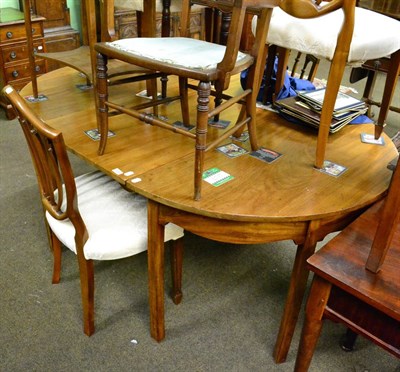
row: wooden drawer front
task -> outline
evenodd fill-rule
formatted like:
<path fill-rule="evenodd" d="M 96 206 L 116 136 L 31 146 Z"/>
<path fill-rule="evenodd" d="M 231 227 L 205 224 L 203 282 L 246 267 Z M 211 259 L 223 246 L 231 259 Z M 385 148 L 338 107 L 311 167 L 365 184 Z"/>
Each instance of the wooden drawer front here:
<path fill-rule="evenodd" d="M 2 50 L 3 60 L 5 64 L 8 63 L 20 61 L 29 58 L 28 49 L 27 45 L 24 41 L 24 43 L 18 43 L 3 47 Z M 39 52 L 44 52 L 44 45 L 43 40 L 34 42 L 34 48 Z"/>
<path fill-rule="evenodd" d="M 8 67 L 5 68 L 5 79 L 7 82 L 11 82 L 19 80 L 19 79 L 30 78 L 30 67 L 28 62 L 25 63 L 17 64 L 16 64 L 12 66 Z M 45 72 L 45 64 L 44 60 L 37 60 L 36 63 L 36 70 L 37 74 L 40 74 Z"/>
<path fill-rule="evenodd" d="M 4 44 L 4 43 L 16 41 L 26 39 L 26 35 L 24 23 L 20 25 L 11 25 L 7 27 L 0 27 L 0 42 Z M 32 33 L 33 37 L 43 37 L 43 33 L 41 23 L 32 23 L 32 28 L 33 32 Z"/>

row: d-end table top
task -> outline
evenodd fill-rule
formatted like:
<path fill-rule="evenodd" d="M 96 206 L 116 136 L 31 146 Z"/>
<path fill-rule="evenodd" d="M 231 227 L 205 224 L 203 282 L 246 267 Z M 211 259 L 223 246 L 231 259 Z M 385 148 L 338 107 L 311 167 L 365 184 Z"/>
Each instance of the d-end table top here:
<path fill-rule="evenodd" d="M 301 221 L 338 216 L 361 208 L 381 198 L 387 189 L 392 172 L 386 166 L 397 154 L 396 149 L 388 137 L 384 136 L 386 144 L 381 146 L 362 143 L 360 139 L 361 132 L 373 133 L 373 125 L 348 126 L 338 133 L 330 137 L 326 159 L 347 167 L 344 173 L 338 177 L 325 174 L 313 167 L 316 137 L 314 131 L 285 122 L 274 113 L 259 111 L 258 126 L 259 145 L 282 154 L 278 159 L 271 163 L 266 163 L 247 154 L 234 158 L 230 158 L 214 149 L 205 155 L 205 169 L 215 167 L 232 175 L 233 179 L 217 187 L 203 181 L 202 190 L 202 197 L 200 201 L 193 201 L 193 171 L 194 161 L 192 153 L 141 175 L 141 182 L 127 182 L 127 187 L 160 203 L 182 210 L 211 217 L 243 221 L 266 221 L 270 222 Z M 247 145 L 236 143 L 250 150 Z"/>
<path fill-rule="evenodd" d="M 205 158 L 205 169 L 216 167 L 234 176 L 232 180 L 216 188 L 203 181 L 201 201 L 193 201 L 194 141 L 190 138 L 142 123 L 133 118 L 122 115 L 110 118 L 110 128 L 117 135 L 109 139 L 105 154 L 101 156 L 97 155 L 98 142 L 90 140 L 83 130 L 97 128 L 93 96 L 93 90 L 80 90 L 75 86 L 86 81 L 77 72 L 69 68 L 63 68 L 44 75 L 38 79 L 39 92 L 49 96 L 49 100 L 32 104 L 33 109 L 52 126 L 62 131 L 69 150 L 114 178 L 126 187 L 162 204 L 193 213 L 211 217 L 237 221 L 280 222 L 308 221 L 323 218 L 334 218 L 365 207 L 384 196 L 392 173 L 386 166 L 397 154 L 397 150 L 389 138 L 384 134 L 385 146 L 361 143 L 360 136 L 362 132 L 373 133 L 373 125 L 349 125 L 329 137 L 326 159 L 348 168 L 340 177 L 329 176 L 313 168 L 316 145 L 316 131 L 299 125 L 289 123 L 275 113 L 261 109 L 257 111 L 257 125 L 259 145 L 283 155 L 271 163 L 265 163 L 246 154 L 236 158 L 230 158 L 215 150 L 207 152 Z M 110 92 L 120 101 L 131 100 L 140 86 L 131 91 L 125 86 L 111 87 Z M 169 85 L 169 94 L 178 87 L 172 80 Z M 31 91 L 29 85 L 22 90 L 22 95 L 29 95 Z M 172 113 L 167 111 L 167 115 L 179 115 L 179 105 Z M 117 167 L 124 172 L 119 176 L 112 171 Z M 250 150 L 248 142 L 236 144 Z M 131 178 L 140 178 L 141 182 L 131 183 Z M 211 134 L 219 129 L 209 128 Z M 195 115 L 195 102 L 191 108 Z"/>

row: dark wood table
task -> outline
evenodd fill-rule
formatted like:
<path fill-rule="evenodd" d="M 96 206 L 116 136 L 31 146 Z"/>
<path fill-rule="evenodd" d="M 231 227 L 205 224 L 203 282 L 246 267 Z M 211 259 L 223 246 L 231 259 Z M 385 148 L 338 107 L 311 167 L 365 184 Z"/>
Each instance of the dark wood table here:
<path fill-rule="evenodd" d="M 274 355 L 276 362 L 283 362 L 287 355 L 306 287 L 308 275 L 305 262 L 313 253 L 318 242 L 331 232 L 340 230 L 353 220 L 368 206 L 383 197 L 387 189 L 391 173 L 385 166 L 397 155 L 397 150 L 389 138 L 384 134 L 385 146 L 361 144 L 360 132 L 373 133 L 373 125 L 348 126 L 329 138 L 326 158 L 349 168 L 339 177 L 328 176 L 313 168 L 317 134 L 311 129 L 288 123 L 273 112 L 259 110 L 257 119 L 260 145 L 283 154 L 275 162 L 268 164 L 247 155 L 232 159 L 216 151 L 206 153 L 205 168 L 217 167 L 234 176 L 234 179 L 217 188 L 204 182 L 202 200 L 193 201 L 193 180 L 194 142 L 189 138 L 145 124 L 125 115 L 115 116 L 110 119 L 110 127 L 117 135 L 109 139 L 105 155 L 97 155 L 98 142 L 90 140 L 83 131 L 97 127 L 92 91 L 81 91 L 74 86 L 83 80 L 73 69 L 65 68 L 47 74 L 39 79 L 40 92 L 48 95 L 49 101 L 36 103 L 32 106 L 50 125 L 63 131 L 67 147 L 78 156 L 114 178 L 127 188 L 149 198 L 149 242 L 148 251 L 151 336 L 160 342 L 165 336 L 164 313 L 164 254 L 163 233 L 164 225 L 171 221 L 194 233 L 213 240 L 242 244 L 264 243 L 290 239 L 298 245 L 286 302 L 275 347 Z M 114 100 L 127 103 L 135 97 L 134 92 L 145 88 L 139 84 L 130 90 L 111 86 L 110 91 Z M 160 108 L 160 114 L 167 115 L 171 122 L 179 118 L 179 103 Z M 177 83 L 171 79 L 169 84 L 170 94 L 177 88 Z M 32 89 L 28 86 L 21 91 L 24 96 L 30 93 Z M 231 89 L 239 89 L 238 81 Z M 211 137 L 218 128 L 210 130 Z M 116 172 L 117 167 L 122 173 Z"/>

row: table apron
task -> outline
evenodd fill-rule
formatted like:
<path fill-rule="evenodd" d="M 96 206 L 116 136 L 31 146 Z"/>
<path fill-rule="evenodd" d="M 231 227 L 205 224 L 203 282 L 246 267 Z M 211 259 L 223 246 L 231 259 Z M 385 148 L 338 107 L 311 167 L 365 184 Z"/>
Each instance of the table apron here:
<path fill-rule="evenodd" d="M 298 221 L 286 221 L 282 220 L 275 222 L 263 222 L 228 220 L 209 217 L 180 210 L 159 203 L 158 222 L 163 225 L 169 222 L 171 222 L 195 234 L 205 238 L 226 243 L 243 244 L 252 244 L 265 243 L 284 240 L 292 240 L 298 245 L 303 244 L 309 232 L 309 225 L 312 220 Z M 326 235 L 332 232 L 339 231 L 360 215 L 362 211 L 354 211 L 323 219 L 325 218 L 320 219 L 318 224 L 313 225 L 318 226 L 314 232 L 316 241 L 323 240 Z"/>

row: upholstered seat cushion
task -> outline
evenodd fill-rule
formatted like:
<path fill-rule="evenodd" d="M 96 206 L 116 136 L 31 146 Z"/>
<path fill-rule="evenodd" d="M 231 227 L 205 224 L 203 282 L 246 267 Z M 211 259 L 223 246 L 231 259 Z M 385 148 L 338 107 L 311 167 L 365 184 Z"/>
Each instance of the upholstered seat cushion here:
<path fill-rule="evenodd" d="M 143 57 L 162 62 L 170 65 L 199 70 L 206 70 L 215 68 L 223 58 L 226 48 L 225 46 L 219 45 L 196 39 L 175 37 L 169 37 L 167 38 L 137 38 L 123 39 L 112 42 L 106 43 L 109 46 L 137 56 Z M 237 59 L 237 63 L 247 58 L 251 58 L 249 55 L 239 52 Z"/>
<path fill-rule="evenodd" d="M 75 179 L 78 193 L 78 207 L 89 234 L 89 238 L 84 247 L 84 252 L 86 259 L 107 260 L 123 258 L 139 253 L 147 249 L 147 199 L 139 195 L 126 191 L 115 180 L 97 171 L 80 176 Z M 47 220 L 53 232 L 65 246 L 76 253 L 74 236 L 75 230 L 70 220 L 59 221 L 53 218 L 50 214 L 46 213 Z M 165 229 L 165 241 L 178 239 L 183 236 L 183 229 L 173 224 L 168 224 Z"/>
<path fill-rule="evenodd" d="M 333 57 L 338 35 L 343 21 L 343 10 L 338 10 L 318 18 L 308 19 L 299 19 L 291 16 L 278 7 L 274 8 L 267 38 L 267 43 L 313 55 L 319 58 L 325 58 L 331 61 Z M 373 59 L 387 56 L 400 49 L 400 22 L 391 18 L 369 10 L 357 7 L 355 13 L 355 26 L 348 59 L 348 63 L 363 62 Z M 257 21 L 255 16 L 251 25 L 254 33 Z"/>

